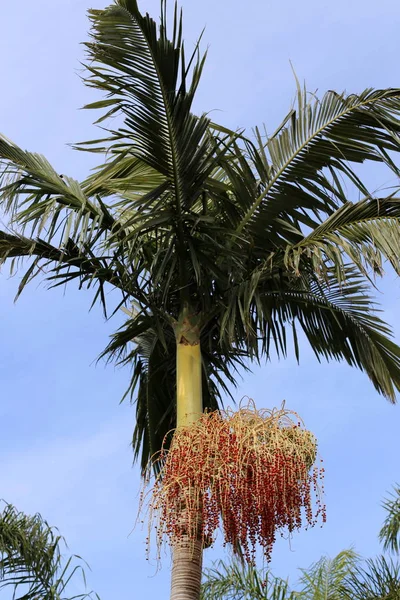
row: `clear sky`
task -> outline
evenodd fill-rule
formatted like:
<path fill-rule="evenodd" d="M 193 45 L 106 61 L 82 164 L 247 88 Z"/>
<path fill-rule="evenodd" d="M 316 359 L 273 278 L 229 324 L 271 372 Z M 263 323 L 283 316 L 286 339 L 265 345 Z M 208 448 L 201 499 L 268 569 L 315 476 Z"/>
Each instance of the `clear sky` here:
<path fill-rule="evenodd" d="M 128 371 L 94 363 L 110 334 L 122 320 L 122 314 L 106 324 L 98 308 L 88 312 L 91 296 L 72 287 L 66 291 L 49 291 L 35 283 L 13 304 L 19 277 L 9 278 L 4 267 L 0 279 L 0 496 L 28 513 L 39 511 L 52 524 L 57 525 L 73 551 L 86 558 L 92 569 L 87 582 L 103 599 L 156 598 L 161 600 L 169 597 L 169 558 L 165 559 L 160 573 L 145 560 L 144 533 L 139 527 L 129 536 L 135 521 L 140 483 L 129 445 L 134 423 L 134 408 L 118 402 L 128 382 Z M 289 109 L 295 91 L 290 59 L 300 79 L 305 79 L 310 90 L 360 91 L 368 87 L 400 86 L 398 29 L 400 5 L 396 0 L 303 0 L 266 1 L 208 0 L 183 0 L 186 37 L 189 47 L 205 24 L 204 44 L 209 45 L 209 55 L 197 103 L 198 111 L 218 110 L 213 118 L 233 128 L 265 123 L 271 132 Z M 271 565 L 275 573 L 296 582 L 298 567 L 305 567 L 325 553 L 332 556 L 352 544 L 367 557 L 379 552 L 377 534 L 385 515 L 380 504 L 387 489 L 400 478 L 398 444 L 400 410 L 379 397 L 363 374 L 338 363 L 319 365 L 308 348 L 304 346 L 299 367 L 292 356 L 283 362 L 274 360 L 245 378 L 235 397 L 252 396 L 260 407 L 273 407 L 285 399 L 287 407 L 298 411 L 319 440 L 320 452 L 325 460 L 328 521 L 325 527 L 294 534 L 293 542 L 278 540 Z M 78 80 L 83 51 L 79 43 L 87 38 L 86 9 L 108 5 L 104 0 L 40 0 L 2 3 L 0 50 L 1 62 L 0 131 L 24 148 L 44 153 L 60 172 L 82 179 L 94 163 L 93 158 L 74 152 L 65 144 L 97 137 L 91 124 L 93 113 L 77 109 L 97 97 Z M 400 343 L 399 282 L 389 273 L 378 294 L 388 320 L 395 328 L 396 340 Z M 142 0 L 140 7 L 157 17 L 159 11 L 158 0 Z M 386 183 L 376 171 L 367 174 L 374 188 Z M 223 555 L 221 548 L 206 552 L 206 562 Z"/>

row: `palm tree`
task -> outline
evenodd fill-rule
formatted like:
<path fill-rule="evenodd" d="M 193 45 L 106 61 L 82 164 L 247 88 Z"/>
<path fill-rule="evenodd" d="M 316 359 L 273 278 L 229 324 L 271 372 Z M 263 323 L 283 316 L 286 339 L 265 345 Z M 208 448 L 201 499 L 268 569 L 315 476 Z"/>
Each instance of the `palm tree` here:
<path fill-rule="evenodd" d="M 341 551 L 334 559 L 323 557 L 316 563 L 307 569 L 303 570 L 300 580 L 300 591 L 298 597 L 304 600 L 400 600 L 400 566 L 382 556 L 364 561 L 352 550 Z"/>
<path fill-rule="evenodd" d="M 285 357 L 290 341 L 299 360 L 301 330 L 318 358 L 342 360 L 365 371 L 376 389 L 393 403 L 400 384 L 400 349 L 391 338 L 390 328 L 379 318 L 371 293 L 371 276 L 381 275 L 384 259 L 400 272 L 400 204 L 396 188 L 379 195 L 368 190 L 359 173 L 361 163 L 381 163 L 397 178 L 399 171 L 392 154 L 400 149 L 400 89 L 367 90 L 359 94 L 338 94 L 330 90 L 319 100 L 298 86 L 297 104 L 269 138 L 256 129 L 253 138 L 212 123 L 207 115 L 195 116 L 191 108 L 206 59 L 197 48 L 187 61 L 185 57 L 181 16 L 175 8 L 171 35 L 167 26 L 167 9 L 163 0 L 159 29 L 149 15 L 141 15 L 135 0 L 117 0 L 107 9 L 89 11 L 92 24 L 91 39 L 86 45 L 88 54 L 86 84 L 105 93 L 105 97 L 87 107 L 102 110 L 103 138 L 76 145 L 77 149 L 101 154 L 104 162 L 82 183 L 58 173 L 43 156 L 23 150 L 3 136 L 0 140 L 2 166 L 1 211 L 10 222 L 0 233 L 0 259 L 17 268 L 27 258 L 29 265 L 22 278 L 17 294 L 36 276 L 44 277 L 52 287 L 76 281 L 80 288 L 90 288 L 108 316 L 122 307 L 129 316 L 107 346 L 102 356 L 133 366 L 128 395 L 136 395 L 136 425 L 133 437 L 134 457 L 140 457 L 143 473 L 170 430 L 192 422 L 206 409 L 218 409 L 223 394 L 236 384 L 238 369 L 248 368 L 251 361 L 264 361 L 274 352 Z M 193 599 L 199 596 L 202 548 L 200 540 L 193 552 L 183 541 L 174 551 L 172 597 Z M 106 291 L 112 288 L 119 293 L 119 301 L 110 308 Z M 361 199 L 349 201 L 353 189 Z"/>
<path fill-rule="evenodd" d="M 221 561 L 205 571 L 202 587 L 202 600 L 320 600 L 344 600 L 345 583 L 356 570 L 359 563 L 359 556 L 351 549 L 340 552 L 334 559 L 324 557 L 306 569 L 301 569 L 301 576 L 298 583 L 299 589 L 295 591 L 290 589 L 288 582 L 274 576 L 268 569 L 258 570 L 255 565 L 245 563 L 239 555 L 234 554 L 229 562 Z M 360 596 L 360 600 L 364 597 Z"/>
<path fill-rule="evenodd" d="M 0 589 L 11 587 L 14 592 L 13 597 L 17 600 L 66 600 L 64 592 L 76 572 L 80 571 L 86 586 L 84 568 L 79 564 L 74 564 L 76 556 L 71 556 L 65 561 L 61 554 L 61 546 L 64 540 L 38 513 L 32 517 L 17 511 L 13 505 L 6 503 L 0 515 Z M 73 596 L 69 600 L 92 598 L 92 592 Z"/>
<path fill-rule="evenodd" d="M 257 570 L 255 566 L 246 564 L 235 555 L 229 562 L 220 561 L 213 567 L 205 571 L 205 577 L 202 587 L 202 600 L 400 600 L 400 566 L 382 556 L 364 561 L 351 549 L 341 552 L 332 559 L 325 556 L 306 569 L 302 569 L 297 591 L 290 590 L 288 582 L 274 576 L 267 570 Z"/>
<path fill-rule="evenodd" d="M 308 568 L 301 570 L 300 584 L 301 588 L 299 596 L 304 600 L 343 600 L 346 588 L 346 582 L 353 575 L 356 570 L 360 560 L 354 550 L 350 549 L 341 552 L 335 557 L 331 559 L 325 556 Z M 356 581 L 354 577 L 352 581 Z"/>
<path fill-rule="evenodd" d="M 387 512 L 383 526 L 380 531 L 379 536 L 380 541 L 383 542 L 384 550 L 391 550 L 397 553 L 399 552 L 400 544 L 400 486 L 396 485 L 394 487 L 394 492 L 384 501 L 383 506 Z"/>
<path fill-rule="evenodd" d="M 288 582 L 274 576 L 268 571 L 258 571 L 255 565 L 246 563 L 235 555 L 229 563 L 221 560 L 205 571 L 201 591 L 201 600 L 294 600 L 298 597 L 295 592 L 289 590 Z"/>
<path fill-rule="evenodd" d="M 296 593 L 290 591 L 288 583 L 278 577 L 274 577 L 270 572 L 262 572 L 257 570 L 255 566 L 238 560 L 234 560 L 228 563 L 221 560 L 216 564 L 205 572 L 205 578 L 201 588 L 201 600 L 295 600 L 297 597 Z"/>

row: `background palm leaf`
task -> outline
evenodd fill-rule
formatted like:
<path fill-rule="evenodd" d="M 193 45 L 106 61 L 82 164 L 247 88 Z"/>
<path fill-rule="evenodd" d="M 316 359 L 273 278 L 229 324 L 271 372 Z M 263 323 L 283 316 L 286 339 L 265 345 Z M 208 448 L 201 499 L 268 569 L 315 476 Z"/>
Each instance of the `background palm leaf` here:
<path fill-rule="evenodd" d="M 379 534 L 380 541 L 383 542 L 384 550 L 391 550 L 397 553 L 399 552 L 400 542 L 400 486 L 396 485 L 392 494 L 384 501 L 383 506 L 387 512 L 383 526 Z"/>
<path fill-rule="evenodd" d="M 76 572 L 80 572 L 86 585 L 84 569 L 80 564 L 74 564 L 76 558 L 81 558 L 74 555 L 65 561 L 61 554 L 61 543 L 65 541 L 42 518 L 39 514 L 29 516 L 17 511 L 11 504 L 5 504 L 0 516 L 0 588 L 13 588 L 13 597 L 17 600 L 36 600 L 40 598 L 44 600 L 66 600 L 64 593 L 69 583 L 74 576 Z M 92 592 L 72 596 L 69 600 L 77 599 L 92 598 Z"/>
<path fill-rule="evenodd" d="M 302 574 L 300 579 L 301 593 L 300 597 L 306 600 L 340 600 L 343 598 L 342 593 L 344 582 L 355 569 L 359 560 L 359 556 L 352 550 L 346 550 L 339 553 L 335 558 L 331 559 L 324 557 L 307 569 L 302 570 Z"/>
<path fill-rule="evenodd" d="M 246 563 L 237 558 L 228 563 L 220 561 L 211 568 L 207 569 L 205 573 L 205 578 L 202 587 L 201 600 L 294 600 L 298 597 L 295 593 L 290 591 L 287 582 L 278 578 L 273 576 L 270 572 L 262 572 L 257 570 L 255 566 Z"/>
<path fill-rule="evenodd" d="M 219 561 L 211 568 L 205 570 L 202 591 L 202 600 L 251 600 L 255 599 L 278 600 L 400 600 L 400 576 L 399 565 L 382 556 L 364 561 L 351 549 L 342 551 L 332 559 L 325 556 L 305 570 L 301 568 L 301 576 L 297 585 L 297 591 L 290 591 L 287 582 L 275 577 L 267 570 L 259 570 L 253 565 L 248 565 L 235 554 L 229 561 Z"/>
<path fill-rule="evenodd" d="M 341 590 L 341 598 L 348 600 L 398 600 L 400 597 L 400 567 L 391 560 L 383 556 L 373 559 L 369 559 L 363 564 L 357 565 L 354 571 L 347 577 Z"/>

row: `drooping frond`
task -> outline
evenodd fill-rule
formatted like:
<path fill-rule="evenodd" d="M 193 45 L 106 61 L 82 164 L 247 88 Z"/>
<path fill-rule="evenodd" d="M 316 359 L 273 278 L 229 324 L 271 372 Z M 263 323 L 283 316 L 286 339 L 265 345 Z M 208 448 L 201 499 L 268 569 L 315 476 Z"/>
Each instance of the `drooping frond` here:
<path fill-rule="evenodd" d="M 400 349 L 391 338 L 391 330 L 378 316 L 376 306 L 369 294 L 369 289 L 363 278 L 351 264 L 344 264 L 346 279 L 338 280 L 333 269 L 327 269 L 325 279 L 318 278 L 312 270 L 305 270 L 301 277 L 285 276 L 266 269 L 254 273 L 252 278 L 230 289 L 226 305 L 220 314 L 220 325 L 221 339 L 230 344 L 247 349 L 245 353 L 257 359 L 270 357 L 271 345 L 278 355 L 286 356 L 288 334 L 293 338 L 295 355 L 299 360 L 300 352 L 297 332 L 298 328 L 302 330 L 311 347 L 318 358 L 342 360 L 365 371 L 378 391 L 394 402 L 396 390 L 400 390 Z"/>
<path fill-rule="evenodd" d="M 102 230 L 112 229 L 113 221 L 108 212 L 100 202 L 88 198 L 77 181 L 65 175 L 60 175 L 42 155 L 24 151 L 15 144 L 0 135 L 0 192 L 1 196 L 0 207 L 2 214 L 9 215 L 11 224 L 21 233 L 26 233 L 31 237 L 44 237 L 49 243 L 55 238 L 60 246 L 65 245 L 70 238 L 79 246 L 93 244 Z"/>
<path fill-rule="evenodd" d="M 86 585 L 83 567 L 79 564 L 74 564 L 79 557 L 71 556 L 68 560 L 64 560 L 61 554 L 61 546 L 64 541 L 62 537 L 55 532 L 39 514 L 30 516 L 18 511 L 10 504 L 5 504 L 0 516 L 0 588 L 13 588 L 13 597 L 17 600 L 36 600 L 40 598 L 44 600 L 68 600 L 64 594 L 69 582 L 76 572 L 80 572 Z M 92 592 L 72 596 L 76 599 L 92 598 Z"/>
<path fill-rule="evenodd" d="M 21 235 L 0 231 L 0 266 L 9 259 L 12 259 L 11 270 L 15 268 L 15 262 L 25 258 L 31 259 L 30 265 L 21 279 L 18 287 L 17 298 L 29 282 L 38 276 L 47 281 L 50 287 L 55 287 L 76 281 L 80 288 L 92 289 L 95 293 L 92 305 L 98 301 L 101 303 L 105 314 L 107 313 L 106 292 L 106 284 L 119 289 L 122 295 L 123 302 L 129 295 L 130 282 L 128 274 L 121 268 L 119 263 L 106 257 L 97 257 L 90 248 L 83 252 L 70 238 L 64 247 L 54 246 L 39 238 L 31 239 Z"/>

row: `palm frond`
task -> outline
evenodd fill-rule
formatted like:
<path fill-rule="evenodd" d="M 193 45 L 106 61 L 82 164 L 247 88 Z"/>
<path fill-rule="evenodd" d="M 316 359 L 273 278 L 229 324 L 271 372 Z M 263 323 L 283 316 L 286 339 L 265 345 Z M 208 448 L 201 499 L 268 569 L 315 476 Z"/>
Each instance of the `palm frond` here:
<path fill-rule="evenodd" d="M 325 556 L 306 569 L 302 569 L 297 591 L 290 591 L 287 582 L 273 576 L 269 571 L 257 568 L 253 565 L 249 565 L 237 556 L 231 557 L 229 561 L 219 561 L 205 571 L 202 589 L 202 600 L 296 600 L 398 600 L 400 596 L 400 566 L 382 556 L 364 561 L 353 549 L 341 551 L 333 560 Z"/>
<path fill-rule="evenodd" d="M 395 89 L 379 90 L 368 89 L 358 95 L 345 95 L 330 91 L 320 100 L 314 97 L 310 100 L 306 90 L 298 90 L 297 109 L 292 110 L 277 133 L 265 141 L 258 137 L 258 146 L 248 141 L 247 146 L 251 162 L 258 173 L 258 192 L 250 206 L 244 199 L 242 217 L 237 226 L 237 231 L 255 235 L 261 225 L 269 230 L 277 228 L 283 238 L 289 241 L 284 223 L 292 224 L 295 229 L 304 226 L 316 227 L 320 214 L 329 215 L 348 199 L 339 179 L 344 178 L 356 188 L 362 196 L 371 197 L 370 193 L 352 166 L 368 161 L 384 163 L 398 177 L 398 170 L 389 155 L 389 151 L 398 151 L 400 124 L 400 90 Z"/>
<path fill-rule="evenodd" d="M 77 181 L 65 175 L 59 175 L 46 158 L 41 155 L 25 151 L 0 135 L 0 192 L 1 196 L 0 207 L 3 213 L 10 216 L 11 223 L 22 234 L 27 232 L 30 237 L 43 236 L 50 244 L 54 238 L 60 246 L 65 245 L 70 238 L 79 246 L 92 244 L 104 230 L 111 230 L 114 221 L 102 203 L 87 197 Z"/>
<path fill-rule="evenodd" d="M 352 265 L 345 265 L 346 277 L 344 281 L 338 280 L 333 269 L 327 272 L 328 279 L 321 280 L 312 271 L 296 278 L 279 276 L 275 277 L 273 272 L 255 272 L 254 277 L 230 289 L 227 304 L 221 311 L 219 331 L 226 344 L 245 348 L 245 353 L 257 359 L 270 356 L 270 348 L 273 343 L 277 354 L 285 356 L 287 351 L 287 334 L 292 332 L 295 354 L 299 358 L 297 327 L 302 330 L 317 358 L 342 360 L 365 371 L 376 389 L 391 401 L 395 401 L 395 392 L 400 389 L 400 348 L 392 341 L 390 328 L 378 316 L 375 303 L 371 298 L 364 279 Z"/>
<path fill-rule="evenodd" d="M 115 4 L 104 10 L 93 10 L 89 12 L 92 23 L 92 41 L 86 44 L 90 61 L 87 66 L 89 74 L 84 81 L 88 85 L 107 93 L 107 99 L 90 104 L 88 108 L 105 108 L 106 112 L 101 119 L 118 116 L 121 127 L 108 130 L 109 138 L 100 142 L 110 158 L 95 174 L 84 183 L 84 189 L 103 195 L 116 195 L 120 199 L 115 207 L 118 226 L 126 233 L 122 241 L 115 235 L 111 240 L 113 250 L 127 254 L 129 260 L 138 263 L 143 259 L 143 245 L 152 246 L 152 255 L 156 258 L 147 267 L 151 273 L 156 273 L 161 269 L 173 275 L 182 296 L 188 296 L 192 271 L 199 275 L 198 265 L 202 265 L 202 257 L 197 254 L 191 241 L 195 230 L 212 228 L 212 220 L 199 210 L 210 188 L 217 197 L 221 192 L 212 175 L 218 165 L 220 155 L 227 151 L 219 138 L 211 133 L 209 120 L 205 115 L 198 117 L 191 112 L 193 100 L 200 80 L 205 58 L 199 52 L 198 45 L 186 63 L 182 29 L 182 16 L 176 6 L 172 35 L 168 37 L 165 2 L 163 6 L 159 31 L 152 18 L 140 14 L 135 0 L 118 0 Z M 95 147 L 94 140 L 81 148 Z M 166 294 L 172 289 L 167 285 Z"/>
<path fill-rule="evenodd" d="M 396 272 L 400 273 L 400 264 L 399 260 L 400 252 L 400 202 L 398 198 L 392 196 L 385 198 L 367 198 L 355 203 L 346 202 L 301 240 L 292 246 L 287 246 L 285 253 L 285 263 L 288 268 L 298 273 L 302 254 L 306 254 L 311 259 L 314 271 L 323 274 L 326 269 L 334 264 L 338 277 L 344 276 L 343 261 L 350 259 L 367 278 L 373 273 L 381 275 L 383 271 L 383 260 L 388 260 Z"/>
<path fill-rule="evenodd" d="M 384 501 L 383 506 L 387 513 L 385 519 L 383 526 L 379 534 L 379 539 L 383 544 L 384 550 L 391 550 L 396 553 L 399 553 L 400 545 L 400 486 L 396 485 L 394 488 L 394 492 Z"/>
<path fill-rule="evenodd" d="M 67 600 L 63 593 L 72 577 L 79 571 L 86 586 L 85 573 L 80 563 L 74 565 L 79 557 L 71 556 L 68 560 L 64 560 L 61 554 L 61 544 L 65 542 L 63 538 L 55 532 L 39 514 L 30 516 L 18 511 L 10 504 L 6 503 L 0 515 L 0 588 L 12 588 L 14 592 L 13 597 L 17 600 L 36 600 L 40 598 L 44 600 Z M 72 596 L 77 599 L 92 598 L 92 592 Z"/>
<path fill-rule="evenodd" d="M 141 16 L 135 0 L 118 0 L 116 4 L 104 10 L 91 10 L 89 14 L 92 22 L 92 41 L 86 44 L 91 62 L 87 65 L 90 75 L 85 79 L 86 84 L 106 92 L 111 98 L 92 104 L 89 108 L 108 108 L 105 118 L 120 112 L 125 124 L 111 134 L 111 151 L 127 149 L 130 155 L 139 158 L 168 180 L 179 212 L 183 204 L 192 202 L 193 193 L 196 198 L 199 190 L 199 177 L 204 179 L 208 173 L 207 159 L 210 149 L 207 133 L 209 121 L 205 116 L 198 118 L 190 112 L 194 96 L 200 79 L 205 57 L 200 56 L 197 49 L 186 66 L 182 30 L 182 16 L 178 14 L 175 6 L 175 18 L 171 40 L 167 34 L 166 11 L 164 4 L 158 35 L 156 24 L 148 15 Z"/>
<path fill-rule="evenodd" d="M 300 597 L 306 600 L 342 600 L 342 589 L 345 581 L 355 570 L 359 561 L 359 556 L 351 549 L 340 552 L 334 559 L 323 557 L 307 569 L 302 569 L 300 581 L 301 589 L 301 593 Z"/>
<path fill-rule="evenodd" d="M 340 591 L 340 599 L 347 600 L 398 600 L 400 597 L 400 566 L 384 556 L 380 556 L 376 558 L 367 560 L 364 564 L 358 564 L 352 573 L 349 574 L 344 581 Z"/>
<path fill-rule="evenodd" d="M 165 177 L 142 160 L 131 154 L 129 150 L 122 150 L 118 153 L 115 149 L 113 153 L 113 158 L 104 164 L 94 169 L 94 171 L 82 184 L 82 188 L 88 197 L 96 196 L 101 198 L 117 194 L 124 197 L 124 199 L 134 201 L 140 200 L 142 196 L 148 194 L 155 188 L 157 188 L 165 182 Z"/>
<path fill-rule="evenodd" d="M 20 295 L 28 283 L 33 279 L 38 276 L 49 283 L 49 287 L 57 287 L 71 282 L 76 281 L 80 289 L 84 288 L 95 290 L 93 304 L 100 299 L 105 314 L 107 314 L 107 307 L 105 290 L 107 285 L 118 289 L 121 293 L 123 304 L 129 296 L 130 280 L 129 275 L 118 262 L 107 257 L 98 257 L 88 248 L 83 252 L 70 238 L 65 246 L 61 248 L 52 245 L 40 238 L 32 239 L 24 236 L 6 232 L 0 230 L 0 266 L 8 260 L 11 260 L 11 273 L 15 267 L 15 262 L 30 258 L 30 264 L 21 279 L 19 284 L 16 299 Z"/>
<path fill-rule="evenodd" d="M 254 565 L 249 565 L 234 558 L 229 562 L 219 561 L 211 568 L 207 569 L 204 573 L 204 578 L 201 593 L 201 600 L 295 600 L 298 596 L 290 590 L 287 582 L 279 578 L 275 577 L 269 571 L 258 571 Z"/>

